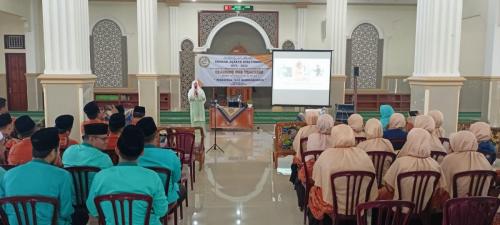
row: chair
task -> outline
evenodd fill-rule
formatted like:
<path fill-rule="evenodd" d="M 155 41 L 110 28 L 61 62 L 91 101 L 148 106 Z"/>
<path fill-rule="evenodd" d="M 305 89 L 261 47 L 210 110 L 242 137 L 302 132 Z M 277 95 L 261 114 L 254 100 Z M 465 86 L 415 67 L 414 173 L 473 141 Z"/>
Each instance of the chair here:
<path fill-rule="evenodd" d="M 304 198 L 305 196 L 304 203 L 306 209 L 307 207 L 309 195 L 309 192 L 314 183 L 311 178 L 311 174 L 309 174 L 306 161 L 306 157 L 308 156 L 312 156 L 314 158 L 315 162 L 319 156 L 323 151 L 321 150 L 312 150 L 310 151 L 301 151 L 301 157 L 303 164 L 306 181 L 303 185 L 305 186 L 305 193 Z M 306 223 L 307 217 L 307 210 L 304 210 L 304 224 Z M 302 141 L 304 138 L 300 140 L 302 144 Z"/>
<path fill-rule="evenodd" d="M 6 169 L 6 171 L 11 169 L 17 166 L 15 165 L 1 164 L 0 167 L 2 167 L 5 171 Z"/>
<path fill-rule="evenodd" d="M 37 225 L 38 223 L 37 215 L 36 211 L 36 207 L 38 203 L 49 204 L 53 207 L 52 217 L 50 219 L 52 225 L 57 225 L 58 214 L 59 208 L 59 203 L 57 199 L 49 197 L 37 196 L 18 196 L 14 197 L 8 197 L 0 199 L 0 217 L 4 225 L 14 224 Z M 8 221 L 8 217 L 5 211 L 4 211 L 7 205 L 11 205 L 16 217 L 16 221 Z M 25 223 L 22 222 L 25 221 Z"/>
<path fill-rule="evenodd" d="M 307 137 L 305 138 L 301 138 L 300 141 L 300 152 L 303 153 L 305 151 L 307 151 L 307 145 L 308 139 Z"/>
<path fill-rule="evenodd" d="M 198 161 L 199 165 L 199 171 L 201 171 L 202 170 L 204 166 L 205 156 L 205 140 L 204 142 L 205 136 L 204 129 L 201 127 L 194 127 L 195 131 L 198 130 L 199 130 L 200 134 L 200 141 L 199 143 L 195 143 L 194 150 L 195 159 L 193 160 Z"/>
<path fill-rule="evenodd" d="M 376 223 L 374 223 L 373 219 L 371 225 L 408 225 L 412 211 L 414 207 L 413 203 L 406 201 L 395 200 L 393 201 L 377 201 L 362 203 L 356 207 L 357 225 L 367 225 L 368 223 L 367 215 L 369 210 L 377 210 L 377 216 Z"/>
<path fill-rule="evenodd" d="M 375 178 L 375 174 L 371 172 L 365 171 L 345 171 L 332 174 L 330 179 L 332 188 L 333 204 L 334 211 L 331 217 L 334 222 L 333 224 L 340 224 L 340 221 L 355 221 L 356 219 L 355 211 L 358 204 L 366 202 L 369 200 L 372 187 Z M 339 185 L 335 185 L 335 179 L 343 178 L 347 179 L 346 186 L 347 193 L 346 194 L 345 208 L 346 210 L 345 214 L 340 214 L 338 204 L 338 198 L 336 190 Z M 360 200 L 360 195 L 361 191 L 365 191 L 365 198 Z M 366 186 L 366 190 L 362 190 L 363 184 L 367 184 Z"/>
<path fill-rule="evenodd" d="M 438 162 L 441 162 L 439 161 L 443 159 L 441 158 L 444 158 L 447 154 L 446 152 L 438 151 L 431 151 L 431 157 Z"/>
<path fill-rule="evenodd" d="M 397 155 L 391 152 L 381 151 L 370 151 L 372 152 L 367 152 L 367 153 L 370 157 L 374 165 L 376 172 L 376 179 L 378 186 L 378 188 L 380 188 L 384 185 L 382 185 L 382 181 L 384 173 L 384 167 L 388 159 L 391 159 L 390 163 L 392 164 L 395 160 Z"/>
<path fill-rule="evenodd" d="M 396 150 L 401 150 L 402 148 L 406 142 L 406 138 L 394 138 L 392 139 L 388 139 L 391 143 L 395 151 Z"/>
<path fill-rule="evenodd" d="M 355 137 L 355 141 L 356 145 L 364 141 L 366 141 L 366 137 Z"/>
<path fill-rule="evenodd" d="M 189 193 L 188 185 L 188 181 L 187 177 L 183 176 L 181 176 L 181 179 L 179 183 L 182 185 L 184 185 L 186 192 L 186 197 L 185 199 L 186 203 L 186 207 L 188 207 L 188 191 Z M 169 148 L 176 152 L 176 153 L 180 160 L 182 166 L 183 161 L 185 160 L 185 156 L 184 151 L 174 148 Z M 181 203 L 180 208 L 180 216 L 182 220 L 183 218 L 183 207 Z"/>
<path fill-rule="evenodd" d="M 133 224 L 133 201 L 139 201 L 147 203 L 146 208 L 144 212 L 144 225 L 149 225 L 149 220 L 152 209 L 152 197 L 145 195 L 137 194 L 125 193 L 123 194 L 116 194 L 97 196 L 94 200 L 98 213 L 99 225 L 106 225 L 106 216 L 112 216 L 114 220 L 114 224 L 128 225 L 140 225 L 138 224 Z M 113 211 L 112 215 L 105 215 L 101 206 L 102 202 L 110 202 Z M 128 212 L 126 216 L 125 210 L 125 202 L 129 203 L 128 204 Z M 128 224 L 126 222 L 126 217 L 128 214 Z M 119 219 L 118 215 L 122 215 Z"/>
<path fill-rule="evenodd" d="M 165 191 L 165 195 L 168 196 L 169 188 L 170 190 L 171 173 L 172 173 L 169 169 L 160 167 L 145 167 L 154 171 L 160 175 L 163 175 L 165 178 L 165 187 L 164 185 Z M 168 212 L 167 215 L 174 214 L 174 225 L 178 225 L 177 208 L 181 205 L 182 207 L 182 203 L 180 204 L 176 202 L 170 207 Z M 167 225 L 168 223 L 168 216 L 163 216 L 165 217 L 161 218 L 163 225 Z M 162 176 L 159 177 L 162 178 Z"/>
<path fill-rule="evenodd" d="M 469 183 L 469 189 L 464 195 L 468 197 L 475 196 L 484 196 L 484 192 L 487 195 L 489 189 L 495 181 L 496 173 L 490 170 L 474 170 L 472 171 L 467 171 L 458 173 L 453 176 L 453 198 L 457 198 L 459 193 L 458 192 L 458 180 L 461 179 L 469 178 L 468 185 Z M 485 185 L 489 179 L 491 185 Z"/>
<path fill-rule="evenodd" d="M 195 138 L 193 133 L 185 132 L 177 132 L 173 134 L 173 135 L 175 142 L 174 147 L 179 150 L 183 151 L 184 155 L 183 163 L 181 164 L 186 164 L 189 166 L 190 174 L 190 182 L 191 190 L 193 190 L 193 184 L 195 181 L 195 164 L 193 156 L 194 144 Z"/>
<path fill-rule="evenodd" d="M 85 225 L 88 221 L 89 217 L 88 212 L 86 205 L 86 201 L 88 196 L 89 191 L 91 182 L 90 177 L 90 173 L 96 173 L 100 171 L 100 168 L 94 167 L 67 167 L 66 170 L 71 174 L 73 183 L 74 190 L 76 201 L 74 206 L 75 210 L 75 215 L 74 219 L 79 221 L 73 221 L 73 225 L 80 224 Z M 76 223 L 80 221 L 82 223 Z"/>
<path fill-rule="evenodd" d="M 442 225 L 489 225 L 493 224 L 493 220 L 498 209 L 500 205 L 500 199 L 493 197 L 467 197 L 463 198 L 456 198 L 448 200 L 445 204 L 443 212 L 443 221 Z"/>
<path fill-rule="evenodd" d="M 412 214 L 419 216 L 429 207 L 432 197 L 436 188 L 441 175 L 439 172 L 431 171 L 414 171 L 402 173 L 397 176 L 397 187 L 399 191 L 399 200 L 402 200 L 409 198 L 410 201 L 416 205 Z M 406 179 L 412 179 L 411 196 L 403 196 L 404 190 L 409 186 L 403 186 L 402 181 Z M 425 194 L 429 184 L 432 185 L 431 188 L 432 192 L 428 199 L 425 199 L 426 195 Z"/>

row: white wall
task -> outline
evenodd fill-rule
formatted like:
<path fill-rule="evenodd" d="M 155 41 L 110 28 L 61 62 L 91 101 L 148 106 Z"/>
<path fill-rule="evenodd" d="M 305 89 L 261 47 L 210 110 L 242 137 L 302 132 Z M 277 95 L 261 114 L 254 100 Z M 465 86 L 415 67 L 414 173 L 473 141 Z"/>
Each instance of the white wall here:
<path fill-rule="evenodd" d="M 484 75 L 484 64 L 486 35 L 487 13 L 487 0 L 463 0 L 463 6 L 461 44 L 460 59 L 460 65 L 459 70 L 461 75 L 470 76 L 477 76 Z"/>
<path fill-rule="evenodd" d="M 29 18 L 30 15 L 29 0 L 0 0 L 0 11 L 2 11 L 8 13 L 13 14 L 27 18 Z"/>
<path fill-rule="evenodd" d="M 20 52 L 24 54 L 25 50 L 14 50 L 10 49 L 6 50 L 4 48 L 4 35 L 9 34 L 20 35 L 24 35 L 24 21 L 18 16 L 6 13 L 0 11 L 0 74 L 6 74 L 5 63 L 5 53 L 18 53 Z"/>

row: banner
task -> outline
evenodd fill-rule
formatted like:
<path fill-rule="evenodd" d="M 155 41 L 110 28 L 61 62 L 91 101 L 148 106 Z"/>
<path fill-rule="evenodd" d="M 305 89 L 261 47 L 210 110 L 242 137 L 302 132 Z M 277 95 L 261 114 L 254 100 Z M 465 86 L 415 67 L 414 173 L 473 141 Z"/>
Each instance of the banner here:
<path fill-rule="evenodd" d="M 229 87 L 233 86 L 246 87 L 272 87 L 272 55 L 268 54 L 264 55 L 223 55 L 197 54 L 195 61 L 195 77 L 202 82 L 202 85 L 208 87 Z"/>

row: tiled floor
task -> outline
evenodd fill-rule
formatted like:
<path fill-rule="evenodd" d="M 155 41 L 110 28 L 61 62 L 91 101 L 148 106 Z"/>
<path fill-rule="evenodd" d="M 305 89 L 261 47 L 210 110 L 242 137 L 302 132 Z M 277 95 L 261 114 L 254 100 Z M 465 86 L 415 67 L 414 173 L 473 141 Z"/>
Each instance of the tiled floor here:
<path fill-rule="evenodd" d="M 189 191 L 189 207 L 185 209 L 184 219 L 178 224 L 207 225 L 264 225 L 278 224 L 297 225 L 302 224 L 302 214 L 297 207 L 297 198 L 289 180 L 289 176 L 278 174 L 272 167 L 273 133 L 272 126 L 265 126 L 256 131 L 217 131 L 217 143 L 225 152 L 209 152 L 206 156 L 205 166 L 202 172 L 197 171 L 194 191 Z M 213 135 L 211 131 L 207 136 L 206 143 L 207 149 L 213 144 Z M 289 168 L 291 159 L 282 159 L 279 167 Z"/>

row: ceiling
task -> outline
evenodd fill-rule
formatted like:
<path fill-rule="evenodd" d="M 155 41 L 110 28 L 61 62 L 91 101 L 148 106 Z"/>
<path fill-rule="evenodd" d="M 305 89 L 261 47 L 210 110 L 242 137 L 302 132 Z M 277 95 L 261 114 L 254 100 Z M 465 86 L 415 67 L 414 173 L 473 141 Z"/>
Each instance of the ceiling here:
<path fill-rule="evenodd" d="M 321 4 L 325 4 L 327 0 L 242 0 L 239 2 L 236 0 L 196 0 L 196 2 L 209 3 L 213 3 L 236 4 L 250 4 L 254 3 L 267 4 L 289 4 L 302 3 Z M 399 4 L 408 5 L 412 5 L 417 4 L 417 0 L 347 0 L 351 4 L 380 4 L 401 5 Z M 194 0 L 157 0 L 160 2 L 175 2 L 192 3 Z M 92 1 L 112 1 L 133 2 L 137 0 L 89 0 Z"/>

